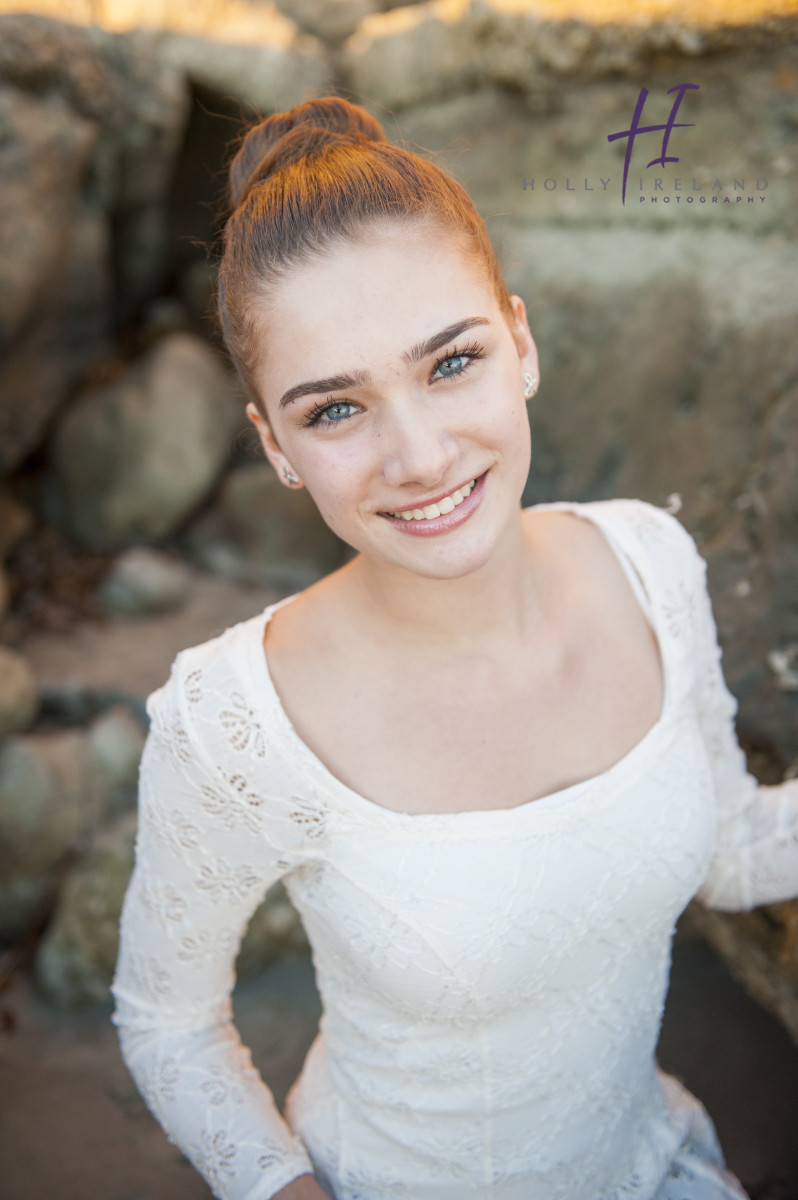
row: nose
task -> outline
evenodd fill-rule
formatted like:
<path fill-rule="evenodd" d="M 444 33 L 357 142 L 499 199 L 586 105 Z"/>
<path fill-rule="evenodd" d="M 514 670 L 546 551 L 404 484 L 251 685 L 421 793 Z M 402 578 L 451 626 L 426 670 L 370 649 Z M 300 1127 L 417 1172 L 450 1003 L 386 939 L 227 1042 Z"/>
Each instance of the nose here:
<path fill-rule="evenodd" d="M 390 487 L 398 488 L 406 484 L 415 484 L 428 490 L 446 479 L 459 454 L 456 438 L 435 413 L 434 404 L 427 398 L 422 402 L 415 401 L 406 392 L 384 411 L 380 424 L 379 435 L 382 452 L 382 467 L 385 480 Z"/>

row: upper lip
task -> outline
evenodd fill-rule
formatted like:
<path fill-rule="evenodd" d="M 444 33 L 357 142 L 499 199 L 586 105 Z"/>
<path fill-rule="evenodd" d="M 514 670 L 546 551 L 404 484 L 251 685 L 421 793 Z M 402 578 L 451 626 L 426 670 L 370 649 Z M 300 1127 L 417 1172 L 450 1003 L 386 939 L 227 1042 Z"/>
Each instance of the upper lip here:
<path fill-rule="evenodd" d="M 455 491 L 467 485 L 473 480 L 477 479 L 481 476 L 472 474 L 459 484 L 431 497 L 417 501 L 413 504 L 395 508 L 382 510 L 384 512 L 398 512 L 411 511 L 416 508 L 421 509 L 436 503 L 446 497 L 452 495 Z"/>

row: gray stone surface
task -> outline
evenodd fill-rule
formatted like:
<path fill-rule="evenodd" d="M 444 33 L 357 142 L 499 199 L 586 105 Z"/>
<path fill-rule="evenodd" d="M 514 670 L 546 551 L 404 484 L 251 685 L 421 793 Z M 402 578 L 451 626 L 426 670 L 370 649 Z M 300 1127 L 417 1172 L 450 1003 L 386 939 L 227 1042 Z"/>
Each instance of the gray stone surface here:
<path fill-rule="evenodd" d="M 329 44 L 336 45 L 351 36 L 365 17 L 385 6 L 374 0 L 278 0 L 278 6 L 285 16 L 294 21 L 301 30 L 312 35 Z"/>
<path fill-rule="evenodd" d="M 61 888 L 51 921 L 36 956 L 36 979 L 50 1002 L 62 1009 L 78 1009 L 107 1001 L 118 952 L 118 930 L 124 896 L 133 867 L 137 820 L 135 812 L 121 817 L 96 837 L 91 848 L 71 872 Z M 238 977 L 244 980 L 259 974 L 270 963 L 286 954 L 306 954 L 310 952 L 301 923 L 280 882 L 270 889 L 251 921 L 243 941 L 237 965 Z"/>
<path fill-rule="evenodd" d="M 740 703 L 739 729 L 753 744 L 772 749 L 787 765 L 797 753 L 798 696 L 781 688 L 766 655 L 798 640 L 794 599 L 798 558 L 791 530 L 798 520 L 795 486 L 795 443 L 798 432 L 798 254 L 792 244 L 776 238 L 757 243 L 733 233 L 696 234 L 685 229 L 664 238 L 649 230 L 582 231 L 576 240 L 565 228 L 533 231 L 518 243 L 507 286 L 528 298 L 528 315 L 541 352 L 541 388 L 530 407 L 533 453 L 525 503 L 558 498 L 590 499 L 634 495 L 661 505 L 675 492 L 684 501 L 678 516 L 696 538 L 709 562 L 709 581 L 725 655 L 723 670 Z"/>
<path fill-rule="evenodd" d="M 334 71 L 322 45 L 309 35 L 298 35 L 295 25 L 287 21 L 275 22 L 269 35 L 259 37 L 257 43 L 238 44 L 180 32 L 141 29 L 129 35 L 134 45 L 189 81 L 226 97 L 233 97 L 263 112 L 286 110 L 314 95 L 328 94 L 334 80 Z"/>
<path fill-rule="evenodd" d="M 186 548 L 198 566 L 224 577 L 268 585 L 289 590 L 297 590 L 310 584 L 345 561 L 347 547 L 327 528 L 306 489 L 287 489 L 268 463 L 250 463 L 237 468 L 227 475 L 215 504 L 186 534 Z"/>
<path fill-rule="evenodd" d="M 84 392 L 60 421 L 53 437 L 52 458 L 57 493 L 50 499 L 51 512 L 81 544 L 99 549 L 119 548 L 136 541 L 158 541 L 169 535 L 210 491 L 224 464 L 234 433 L 243 425 L 233 376 L 205 343 L 190 334 L 174 333 L 160 340 L 116 382 Z"/>
<path fill-rule="evenodd" d="M 0 741 L 10 735 L 26 728 L 31 724 L 38 710 L 38 698 L 35 678 L 31 668 L 24 656 L 4 646 L 0 646 Z"/>
<path fill-rule="evenodd" d="M 160 281 L 164 260 L 166 195 L 187 110 L 188 94 L 180 74 L 156 57 L 137 55 L 129 40 L 107 33 L 26 14 L 1 14 L 0 19 L 0 119 L 5 134 L 0 145 L 0 174 L 3 179 L 3 219 L 0 229 L 0 472 L 15 466 L 38 443 L 50 419 L 91 357 L 108 350 L 114 313 L 136 305 Z"/>
<path fill-rule="evenodd" d="M 125 551 L 116 560 L 99 588 L 99 599 L 105 609 L 112 615 L 127 617 L 137 617 L 181 608 L 187 602 L 192 582 L 192 574 L 181 560 L 148 547 L 140 546 Z"/>
<path fill-rule="evenodd" d="M 84 851 L 109 817 L 131 806 L 134 800 L 143 735 L 140 724 L 125 710 L 115 709 L 101 715 L 87 729 L 29 734 L 10 738 L 0 749 L 0 941 L 9 942 L 22 934 L 70 859 Z"/>
<path fill-rule="evenodd" d="M 89 751 L 97 775 L 103 819 L 113 818 L 135 807 L 138 781 L 138 769 L 145 736 L 143 724 L 125 704 L 116 704 L 103 712 L 87 728 L 86 735 Z"/>
<path fill-rule="evenodd" d="M 53 873 L 59 868 L 68 854 L 78 849 L 90 830 L 98 827 L 102 815 L 98 782 L 86 739 L 80 731 L 62 733 L 15 736 L 0 748 L 0 940 L 9 941 L 23 932 L 47 890 Z"/>

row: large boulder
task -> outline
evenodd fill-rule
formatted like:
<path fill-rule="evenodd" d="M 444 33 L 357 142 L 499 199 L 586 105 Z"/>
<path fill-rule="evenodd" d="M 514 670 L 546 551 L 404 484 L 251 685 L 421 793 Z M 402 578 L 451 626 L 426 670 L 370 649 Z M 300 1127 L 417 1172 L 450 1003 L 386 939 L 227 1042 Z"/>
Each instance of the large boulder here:
<path fill-rule="evenodd" d="M 264 113 L 287 110 L 312 96 L 328 94 L 335 83 L 335 71 L 322 45 L 309 35 L 299 33 L 292 21 L 272 9 L 265 27 L 259 30 L 256 38 L 245 36 L 235 40 L 224 31 L 219 39 L 171 30 L 140 29 L 128 35 L 132 44 L 195 85 L 226 98 L 232 98 Z"/>
<path fill-rule="evenodd" d="M 192 573 L 182 561 L 150 547 L 136 546 L 121 553 L 102 582 L 99 591 L 99 598 L 102 605 L 110 615 L 135 618 L 182 608 L 188 600 L 192 584 Z"/>
<path fill-rule="evenodd" d="M 181 73 L 152 55 L 142 55 L 124 37 L 27 14 L 0 14 L 0 176 L 3 180 L 3 219 L 0 234 L 0 472 L 10 470 L 37 444 L 51 417 L 70 390 L 88 360 L 108 349 L 115 317 L 128 315 L 162 279 L 165 261 L 166 199 L 188 106 L 188 92 Z"/>
<path fill-rule="evenodd" d="M 110 818 L 134 803 L 139 761 L 144 739 L 142 728 L 127 711 L 121 708 L 102 715 L 87 729 L 13 736 L 0 748 L 0 941 L 9 941 L 22 934 L 52 889 L 60 873 L 72 857 L 85 850 L 93 834 Z"/>
<path fill-rule="evenodd" d="M 62 1008 L 76 1008 L 107 1001 L 118 952 L 119 923 L 123 901 L 133 867 L 137 822 L 135 814 L 128 814 L 101 833 L 62 886 L 54 915 L 40 946 L 36 961 L 36 977 L 50 1001 Z M 289 901 L 281 882 L 272 887 L 252 918 L 240 951 L 236 969 L 240 979 L 252 977 L 280 955 L 308 953 L 308 945 L 298 914 Z"/>
<path fill-rule="evenodd" d="M 328 529 L 306 489 L 289 490 L 281 482 L 271 465 L 262 462 L 245 464 L 230 472 L 225 479 L 214 507 L 191 527 L 186 536 L 187 549 L 197 565 L 221 576 L 251 583 L 259 583 L 285 590 L 299 590 L 344 563 L 348 548 Z"/>
<path fill-rule="evenodd" d="M 57 482 L 56 495 L 51 498 L 52 513 L 81 544 L 98 549 L 115 549 L 136 542 L 157 542 L 172 533 L 212 488 L 230 450 L 233 435 L 243 422 L 233 375 L 207 345 L 190 334 L 174 333 L 159 341 L 117 381 L 84 392 L 67 411 L 55 430 L 52 445 L 52 462 Z"/>

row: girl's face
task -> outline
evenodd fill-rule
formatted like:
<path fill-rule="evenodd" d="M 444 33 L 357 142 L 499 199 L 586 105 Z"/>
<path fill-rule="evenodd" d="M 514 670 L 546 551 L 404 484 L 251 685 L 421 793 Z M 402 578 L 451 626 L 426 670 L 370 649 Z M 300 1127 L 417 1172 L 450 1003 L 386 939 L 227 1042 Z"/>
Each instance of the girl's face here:
<path fill-rule="evenodd" d="M 523 372 L 539 377 L 537 355 L 521 298 L 512 297 L 516 324 L 512 331 L 477 265 L 451 240 L 419 224 L 411 233 L 393 225 L 377 229 L 313 262 L 295 267 L 279 285 L 263 324 L 263 354 L 257 380 L 267 419 L 251 404 L 246 411 L 259 432 L 267 456 L 283 479 L 286 467 L 303 481 L 329 527 L 360 554 L 431 578 L 455 578 L 486 564 L 510 522 L 516 520 L 531 458 Z"/>

